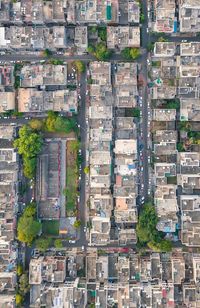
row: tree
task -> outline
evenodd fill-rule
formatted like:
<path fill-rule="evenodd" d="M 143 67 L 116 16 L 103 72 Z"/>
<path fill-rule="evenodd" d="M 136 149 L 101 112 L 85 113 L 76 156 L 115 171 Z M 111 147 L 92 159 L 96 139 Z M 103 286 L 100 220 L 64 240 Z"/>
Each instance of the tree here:
<path fill-rule="evenodd" d="M 17 306 L 21 306 L 21 304 L 22 304 L 24 299 L 22 295 L 19 293 L 17 293 L 15 298 L 16 304 Z"/>
<path fill-rule="evenodd" d="M 17 229 L 18 235 L 18 240 L 22 242 L 26 243 L 29 245 L 31 245 L 33 241 L 36 237 L 41 229 L 41 223 L 36 220 L 32 217 L 26 217 L 22 216 L 19 220 Z"/>
<path fill-rule="evenodd" d="M 55 131 L 55 127 L 56 115 L 48 115 L 48 117 L 46 119 L 45 123 L 45 127 L 47 131 L 51 132 Z"/>
<path fill-rule="evenodd" d="M 71 144 L 70 148 L 73 152 L 77 152 L 79 150 L 80 146 L 80 142 L 77 140 L 75 140 L 72 142 L 71 142 L 70 146 Z"/>
<path fill-rule="evenodd" d="M 17 138 L 14 142 L 14 147 L 18 149 L 18 153 L 25 156 L 26 157 L 32 158 L 36 156 L 36 155 L 40 153 L 43 143 L 43 141 L 41 135 L 33 131 L 29 126 L 25 125 L 19 130 L 19 138 Z"/>
<path fill-rule="evenodd" d="M 126 47 L 126 48 L 122 50 L 122 56 L 127 60 L 133 60 L 137 59 L 140 55 L 140 49 L 138 48 L 132 48 Z"/>
<path fill-rule="evenodd" d="M 63 247 L 63 245 L 61 239 L 56 239 L 54 242 L 54 243 L 55 248 L 59 248 L 58 249 Z"/>
<path fill-rule="evenodd" d="M 80 228 L 81 224 L 81 221 L 80 220 L 76 220 L 73 225 L 75 228 Z"/>
<path fill-rule="evenodd" d="M 111 55 L 111 51 L 107 49 L 105 42 L 101 42 L 99 43 L 95 46 L 96 47 L 90 45 L 87 50 L 90 54 L 94 55 L 98 60 L 103 61 L 107 60 L 109 59 Z"/>
<path fill-rule="evenodd" d="M 63 65 L 64 62 L 63 61 L 58 59 L 52 59 L 54 58 L 50 59 L 49 63 L 50 61 L 50 64 L 57 65 Z"/>
<path fill-rule="evenodd" d="M 36 214 L 37 208 L 36 210 L 36 205 L 33 201 L 33 203 L 31 203 L 28 205 L 26 207 L 24 211 L 23 215 L 27 217 L 34 217 Z"/>
<path fill-rule="evenodd" d="M 185 147 L 184 147 L 183 143 L 179 142 L 178 144 L 177 142 L 177 148 L 178 152 L 184 152 L 185 151 Z"/>
<path fill-rule="evenodd" d="M 167 109 L 179 109 L 180 107 L 180 102 L 177 98 L 177 100 L 171 100 L 167 101 Z"/>
<path fill-rule="evenodd" d="M 138 48 L 131 48 L 130 51 L 130 55 L 133 60 L 137 59 L 140 55 L 140 49 Z"/>
<path fill-rule="evenodd" d="M 162 240 L 159 244 L 160 251 L 166 252 L 170 252 L 172 249 L 172 242 L 169 240 Z"/>
<path fill-rule="evenodd" d="M 139 244 L 144 246 L 145 244 L 151 249 L 155 251 L 171 251 L 172 247 L 172 243 L 168 240 L 163 239 L 164 235 L 164 233 L 157 230 L 156 227 L 158 222 L 158 218 L 156 213 L 155 208 L 151 203 L 146 203 L 143 208 L 139 216 L 139 220 L 136 229 Z"/>
<path fill-rule="evenodd" d="M 89 45 L 87 49 L 87 52 L 91 54 L 94 54 L 95 52 L 95 47 L 93 45 Z"/>
<path fill-rule="evenodd" d="M 158 42 L 167 42 L 167 39 L 162 36 L 158 38 Z"/>
<path fill-rule="evenodd" d="M 17 227 L 17 233 L 19 242 L 20 241 L 29 244 L 27 245 L 31 245 L 33 241 L 36 237 L 41 229 L 41 224 L 40 222 L 36 220 L 35 216 L 36 212 L 36 208 L 33 203 L 32 205 L 27 206 L 22 215 L 19 219 Z"/>
<path fill-rule="evenodd" d="M 135 117 L 139 118 L 140 116 L 140 109 L 138 108 L 133 108 L 133 117 Z"/>
<path fill-rule="evenodd" d="M 29 274 L 25 273 L 21 275 L 19 279 L 19 286 L 20 294 L 24 294 L 24 295 L 29 292 L 30 287 L 29 282 L 28 275 Z"/>
<path fill-rule="evenodd" d="M 106 42 L 107 38 L 107 28 L 105 27 L 98 27 L 98 36 L 101 40 Z"/>
<path fill-rule="evenodd" d="M 122 57 L 127 60 L 131 60 L 130 52 L 130 48 L 126 47 L 126 48 L 122 50 Z"/>
<path fill-rule="evenodd" d="M 93 33 L 94 35 L 96 33 L 97 29 L 97 27 L 95 26 L 89 26 L 89 32 Z"/>
<path fill-rule="evenodd" d="M 77 60 L 73 62 L 75 63 L 74 64 L 78 72 L 81 73 L 85 72 L 85 65 L 83 61 Z"/>
<path fill-rule="evenodd" d="M 76 124 L 75 120 L 70 118 L 70 119 L 63 118 L 61 117 L 57 117 L 54 125 L 55 127 L 55 131 L 60 132 L 70 133 L 72 131 L 76 129 Z"/>
<path fill-rule="evenodd" d="M 89 170 L 89 166 L 86 166 L 84 169 L 84 173 L 87 174 L 88 174 L 90 169 Z"/>
<path fill-rule="evenodd" d="M 147 48 L 148 51 L 151 52 L 154 50 L 154 43 L 148 43 Z"/>
<path fill-rule="evenodd" d="M 98 60 L 104 61 L 109 59 L 111 55 L 111 51 L 106 48 L 106 44 L 103 42 L 99 43 L 96 46 L 95 55 Z"/>
<path fill-rule="evenodd" d="M 23 268 L 21 264 L 18 264 L 17 267 L 17 275 L 20 276 L 21 276 L 23 272 Z"/>
<path fill-rule="evenodd" d="M 140 15 L 140 22 L 143 23 L 144 23 L 145 19 L 145 16 L 142 12 Z"/>
<path fill-rule="evenodd" d="M 43 121 L 35 118 L 36 119 L 32 119 L 29 123 L 30 128 L 31 126 L 31 129 L 39 131 L 41 131 L 43 127 Z"/>
<path fill-rule="evenodd" d="M 26 178 L 32 179 L 34 177 L 36 169 L 37 163 L 37 159 L 35 157 L 31 158 L 27 157 L 24 157 L 23 162 L 24 167 L 23 170 L 25 177 L 28 177 Z"/>
<path fill-rule="evenodd" d="M 49 49 L 46 49 L 43 51 L 44 57 L 50 57 L 52 53 Z"/>
<path fill-rule="evenodd" d="M 191 124 L 187 121 L 180 121 L 178 126 L 180 131 L 182 131 L 189 132 L 191 129 Z"/>
<path fill-rule="evenodd" d="M 47 250 L 50 246 L 51 242 L 51 238 L 43 237 L 40 238 L 35 241 L 35 245 L 38 250 L 42 251 L 42 252 Z"/>

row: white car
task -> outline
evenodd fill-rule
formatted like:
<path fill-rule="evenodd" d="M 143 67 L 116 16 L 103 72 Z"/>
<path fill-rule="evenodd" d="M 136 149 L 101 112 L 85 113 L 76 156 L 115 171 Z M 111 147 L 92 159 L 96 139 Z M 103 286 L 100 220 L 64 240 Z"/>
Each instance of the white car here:
<path fill-rule="evenodd" d="M 148 34 L 149 30 L 147 27 L 147 32 Z"/>
<path fill-rule="evenodd" d="M 75 244 L 76 241 L 74 240 L 69 240 L 70 245 L 71 244 Z"/>
<path fill-rule="evenodd" d="M 88 231 L 87 230 L 86 226 L 85 228 L 84 226 L 84 232 Z"/>

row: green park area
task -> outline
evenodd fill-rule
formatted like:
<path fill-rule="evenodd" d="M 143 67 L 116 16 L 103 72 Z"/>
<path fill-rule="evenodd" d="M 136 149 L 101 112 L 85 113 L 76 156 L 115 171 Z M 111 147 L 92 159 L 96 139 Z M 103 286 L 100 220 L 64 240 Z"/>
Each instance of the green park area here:
<path fill-rule="evenodd" d="M 42 230 L 44 235 L 49 236 L 49 235 L 52 236 L 58 236 L 59 234 L 59 222 L 58 220 L 54 220 L 50 221 L 46 220 L 47 221 L 42 221 Z"/>
<path fill-rule="evenodd" d="M 67 163 L 66 164 L 66 188 L 64 189 L 64 193 L 66 197 L 66 208 L 67 216 L 71 216 L 69 215 L 75 216 L 76 208 L 77 189 L 78 181 L 78 172 L 79 172 L 78 168 L 77 159 L 79 146 L 79 142 L 76 140 L 69 140 L 71 141 L 67 141 L 66 156 Z"/>
<path fill-rule="evenodd" d="M 167 252 L 171 251 L 172 247 L 172 242 L 164 238 L 165 234 L 162 232 L 158 231 L 156 227 L 157 227 L 158 219 L 155 207 L 152 203 L 149 202 L 144 205 L 139 215 L 139 218 L 138 223 L 136 229 L 138 240 L 138 247 L 143 249 L 148 248 L 154 251 L 161 252 Z"/>

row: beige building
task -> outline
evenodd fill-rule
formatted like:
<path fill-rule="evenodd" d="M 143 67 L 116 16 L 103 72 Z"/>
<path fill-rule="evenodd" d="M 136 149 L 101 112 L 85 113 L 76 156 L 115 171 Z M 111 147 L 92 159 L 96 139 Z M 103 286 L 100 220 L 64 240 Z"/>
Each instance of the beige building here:
<path fill-rule="evenodd" d="M 15 109 L 15 92 L 0 92 L 0 113 L 2 113 L 6 111 L 13 110 Z"/>

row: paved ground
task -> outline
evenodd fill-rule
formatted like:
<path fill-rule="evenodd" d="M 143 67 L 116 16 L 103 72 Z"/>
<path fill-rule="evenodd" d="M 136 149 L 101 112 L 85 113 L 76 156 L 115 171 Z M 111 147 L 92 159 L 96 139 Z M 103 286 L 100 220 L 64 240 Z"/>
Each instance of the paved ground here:
<path fill-rule="evenodd" d="M 86 176 L 84 172 L 84 169 L 86 165 L 86 143 L 87 139 L 86 122 L 85 116 L 86 108 L 86 90 L 87 84 L 86 75 L 86 71 L 81 75 L 80 80 L 80 85 L 81 83 L 80 90 L 81 100 L 79 108 L 78 118 L 78 122 L 80 126 L 81 148 L 82 161 L 81 168 L 81 173 L 80 194 L 79 215 L 79 217 L 82 222 L 82 224 L 79 235 L 80 237 L 77 243 L 79 246 L 86 245 L 86 237 L 84 231 L 84 227 L 86 224 L 86 209 L 87 211 L 85 196 L 85 178 Z"/>

